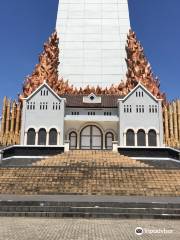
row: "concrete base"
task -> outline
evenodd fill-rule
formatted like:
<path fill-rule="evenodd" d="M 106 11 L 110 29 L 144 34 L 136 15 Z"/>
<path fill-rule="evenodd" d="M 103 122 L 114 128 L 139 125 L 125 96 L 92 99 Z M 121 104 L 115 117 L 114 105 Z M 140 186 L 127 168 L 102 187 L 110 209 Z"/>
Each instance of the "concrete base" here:
<path fill-rule="evenodd" d="M 121 196 L 117 197 L 111 196 L 81 196 L 75 195 L 59 196 L 53 195 L 28 196 L 6 195 L 0 195 L 0 216 L 11 216 L 42 217 L 71 217 L 94 218 L 148 218 L 171 219 L 180 219 L 180 198 L 164 197 L 125 197 Z"/>

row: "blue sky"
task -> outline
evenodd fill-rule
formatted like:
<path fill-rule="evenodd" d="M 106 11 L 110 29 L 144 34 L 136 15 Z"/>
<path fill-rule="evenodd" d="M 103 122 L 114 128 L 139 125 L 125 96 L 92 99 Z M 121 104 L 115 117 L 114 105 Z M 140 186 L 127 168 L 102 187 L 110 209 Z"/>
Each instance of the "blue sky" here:
<path fill-rule="evenodd" d="M 0 37 L 0 102 L 2 103 L 3 96 L 7 95 L 13 99 L 16 98 L 18 93 L 21 92 L 22 84 L 26 76 L 31 73 L 35 65 L 38 61 L 38 55 L 41 53 L 43 44 L 54 30 L 55 26 L 58 4 L 58 0 L 0 0 L 0 28 L 1 32 Z M 146 55 L 152 66 L 154 73 L 160 78 L 162 91 L 166 92 L 169 100 L 180 97 L 180 28 L 178 25 L 180 22 L 180 0 L 129 0 L 130 16 L 132 29 L 135 31 L 145 50 Z"/>

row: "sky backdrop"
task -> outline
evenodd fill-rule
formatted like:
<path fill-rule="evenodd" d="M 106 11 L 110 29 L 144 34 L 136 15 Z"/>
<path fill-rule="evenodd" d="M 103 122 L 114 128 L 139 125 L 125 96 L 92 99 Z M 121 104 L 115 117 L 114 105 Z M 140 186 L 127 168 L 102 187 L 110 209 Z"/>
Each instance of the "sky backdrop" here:
<path fill-rule="evenodd" d="M 42 51 L 44 43 L 55 29 L 56 20 L 58 5 L 58 0 L 0 0 L 0 110 L 2 105 L 2 100 L 5 95 L 13 99 L 17 98 L 17 94 L 21 92 L 23 82 L 26 76 L 31 74 L 36 63 L 38 63 L 38 56 Z M 132 29 L 136 32 L 138 38 L 144 47 L 145 53 L 152 66 L 154 74 L 159 77 L 161 84 L 161 90 L 166 93 L 169 100 L 175 99 L 180 97 L 180 14 L 180 0 L 129 0 L 129 5 L 131 24 Z"/>

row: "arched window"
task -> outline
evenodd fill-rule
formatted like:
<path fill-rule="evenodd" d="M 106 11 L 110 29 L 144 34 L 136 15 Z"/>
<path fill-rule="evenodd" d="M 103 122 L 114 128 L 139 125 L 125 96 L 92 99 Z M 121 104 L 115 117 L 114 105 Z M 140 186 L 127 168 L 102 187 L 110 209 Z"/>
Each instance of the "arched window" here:
<path fill-rule="evenodd" d="M 30 128 L 27 133 L 27 145 L 35 145 L 35 141 L 36 133 L 34 129 L 32 128 Z"/>
<path fill-rule="evenodd" d="M 49 145 L 57 145 L 57 130 L 55 129 L 51 129 L 49 133 Z"/>
<path fill-rule="evenodd" d="M 157 146 L 157 135 L 155 130 L 150 130 L 148 133 L 148 145 L 151 146 Z"/>
<path fill-rule="evenodd" d="M 131 129 L 129 129 L 126 134 L 126 146 L 135 146 L 135 135 L 133 130 Z"/>
<path fill-rule="evenodd" d="M 145 131 L 141 129 L 137 132 L 137 145 L 140 146 L 146 146 L 146 138 Z"/>
<path fill-rule="evenodd" d="M 112 132 L 107 132 L 109 133 L 106 133 L 105 137 L 105 141 L 106 149 L 107 149 L 111 150 L 113 147 L 113 143 L 112 143 L 114 140 L 114 136 Z"/>
<path fill-rule="evenodd" d="M 73 131 L 73 133 L 72 131 L 69 135 L 70 145 L 70 149 L 76 149 L 77 147 L 77 133 Z"/>
<path fill-rule="evenodd" d="M 40 129 L 38 133 L 38 145 L 46 145 L 46 137 L 47 133 L 46 135 L 46 130 L 44 129 Z"/>

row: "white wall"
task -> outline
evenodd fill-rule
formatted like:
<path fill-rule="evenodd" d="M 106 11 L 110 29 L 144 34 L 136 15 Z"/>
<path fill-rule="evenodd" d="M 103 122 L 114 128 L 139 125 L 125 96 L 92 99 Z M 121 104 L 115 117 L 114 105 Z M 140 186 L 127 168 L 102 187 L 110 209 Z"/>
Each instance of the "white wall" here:
<path fill-rule="evenodd" d="M 23 103 L 22 125 L 21 138 L 21 143 L 22 145 L 26 144 L 26 140 L 25 137 L 27 132 L 29 128 L 34 128 L 37 133 L 40 128 L 45 128 L 47 132 L 52 128 L 56 128 L 59 134 L 60 134 L 58 143 L 59 145 L 63 145 L 64 141 L 64 99 L 60 99 L 55 96 L 51 91 L 48 91 L 48 96 L 41 96 L 41 90 L 48 90 L 45 85 L 44 87 L 38 91 L 32 98 L 30 98 L 29 102 L 35 102 L 35 109 L 33 110 L 28 110 L 27 107 L 27 102 L 29 101 L 24 100 Z M 40 110 L 40 103 L 43 102 L 48 102 L 48 109 Z M 53 110 L 53 105 L 54 101 L 55 103 L 57 102 L 59 108 L 59 102 L 60 104 L 60 109 L 56 110 Z"/>
<path fill-rule="evenodd" d="M 150 95 L 139 86 L 138 89 L 129 96 L 126 101 L 121 100 L 119 103 L 120 126 L 120 145 L 123 146 L 125 145 L 125 137 L 124 135 L 128 129 L 132 129 L 136 132 L 140 129 L 144 129 L 147 134 L 150 129 L 155 129 L 158 134 L 158 144 L 159 146 L 163 146 L 163 130 L 162 113 L 161 100 L 157 101 Z M 149 105 L 157 105 L 158 109 L 158 113 L 149 113 Z M 144 105 L 144 113 L 137 113 L 136 110 L 136 105 Z M 124 113 L 124 105 L 131 105 L 132 107 L 132 112 L 130 113 Z M 136 91 L 141 92 L 143 91 L 144 93 L 143 97 L 136 97 Z"/>
<path fill-rule="evenodd" d="M 105 87 L 110 86 L 114 83 L 118 83 L 122 80 L 126 79 L 125 75 L 127 71 L 127 68 L 125 60 L 127 57 L 125 49 L 127 37 L 130 27 L 129 12 L 127 0 L 59 0 L 59 6 L 56 27 L 60 41 L 59 45 L 60 53 L 60 60 L 59 71 L 64 78 L 69 80 L 70 83 L 78 87 L 83 87 L 89 85 L 95 86 L 99 85 Z"/>
<path fill-rule="evenodd" d="M 105 150 L 105 134 L 110 131 L 111 132 L 115 135 L 114 136 L 116 141 L 118 137 L 118 122 L 103 122 L 91 121 L 91 119 L 90 117 L 88 122 L 78 121 L 65 121 L 65 139 L 68 139 L 69 137 L 69 133 L 73 131 L 75 131 L 77 133 L 78 139 L 77 138 L 78 146 L 79 149 L 80 145 L 80 133 L 83 128 L 89 125 L 94 125 L 100 128 L 103 134 L 103 147 Z"/>

